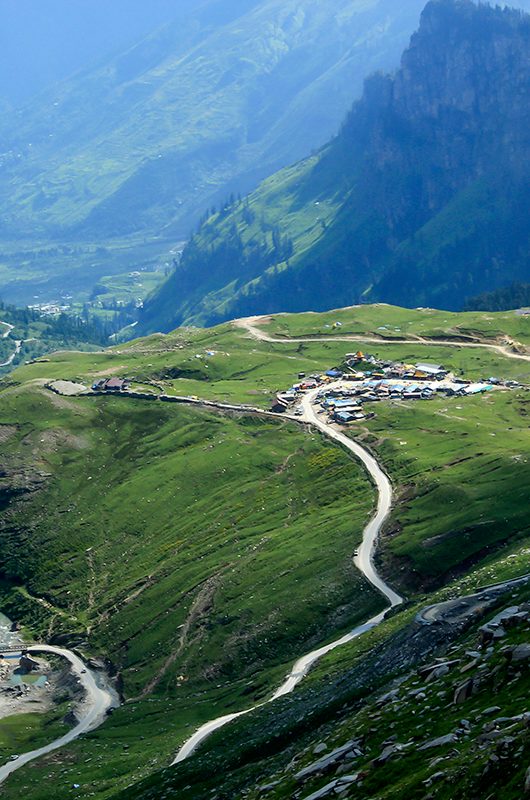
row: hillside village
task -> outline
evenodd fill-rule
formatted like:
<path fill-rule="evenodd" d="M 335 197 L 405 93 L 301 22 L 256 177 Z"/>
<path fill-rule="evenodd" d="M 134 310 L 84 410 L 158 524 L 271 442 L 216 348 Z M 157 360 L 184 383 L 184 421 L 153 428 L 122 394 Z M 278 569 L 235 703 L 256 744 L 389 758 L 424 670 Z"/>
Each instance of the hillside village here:
<path fill-rule="evenodd" d="M 309 391 L 319 390 L 315 397 L 315 403 L 328 413 L 331 421 L 346 425 L 374 417 L 374 413 L 367 404 L 390 400 L 430 400 L 437 396 L 456 397 L 468 397 L 489 392 L 498 387 L 512 388 L 518 385 L 516 381 L 506 381 L 493 377 L 476 382 L 469 381 L 462 376 L 457 376 L 440 364 L 424 363 L 409 364 L 380 360 L 376 356 L 359 352 L 346 354 L 344 364 L 341 368 L 332 368 L 324 373 L 307 376 L 299 372 L 298 382 L 288 389 L 278 393 L 274 410 L 281 412 L 293 409 L 296 416 L 303 414 L 298 404 L 301 397 Z"/>
<path fill-rule="evenodd" d="M 515 381 L 491 377 L 475 381 L 468 380 L 464 375 L 457 375 L 442 365 L 424 362 L 413 364 L 383 360 L 374 355 L 359 352 L 346 354 L 340 366 L 308 375 L 301 371 L 292 386 L 277 393 L 270 409 L 273 413 L 304 417 L 304 411 L 301 402 L 306 395 L 312 393 L 311 401 L 327 414 L 329 422 L 347 426 L 376 416 L 372 404 L 384 401 L 427 401 L 437 397 L 466 398 L 490 392 L 500 388 L 515 388 L 520 385 Z M 204 400 L 195 395 L 176 395 L 156 382 L 137 384 L 134 378 L 113 376 L 95 380 L 90 387 L 67 380 L 53 380 L 46 387 L 55 393 L 67 396 L 84 395 L 109 395 L 169 403 L 199 403 L 227 408 L 233 408 L 229 404 Z M 240 405 L 248 411 L 263 411 L 250 405 Z"/>

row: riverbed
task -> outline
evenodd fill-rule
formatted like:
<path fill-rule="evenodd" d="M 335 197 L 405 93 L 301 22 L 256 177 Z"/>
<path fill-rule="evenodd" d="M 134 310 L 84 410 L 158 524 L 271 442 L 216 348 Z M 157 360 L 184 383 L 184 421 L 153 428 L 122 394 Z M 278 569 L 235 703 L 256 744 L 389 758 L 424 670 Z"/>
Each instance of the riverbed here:
<path fill-rule="evenodd" d="M 46 662 L 42 662 L 43 669 L 37 673 L 22 674 L 17 670 L 21 655 L 21 651 L 12 653 L 5 653 L 0 661 L 0 718 L 22 713 L 37 712 L 43 712 L 49 709 L 51 704 L 50 688 L 46 666 Z M 4 614 L 0 613 L 0 654 L 2 654 L 2 646 L 9 647 L 23 647 L 23 641 L 19 633 L 11 630 L 13 624 Z"/>

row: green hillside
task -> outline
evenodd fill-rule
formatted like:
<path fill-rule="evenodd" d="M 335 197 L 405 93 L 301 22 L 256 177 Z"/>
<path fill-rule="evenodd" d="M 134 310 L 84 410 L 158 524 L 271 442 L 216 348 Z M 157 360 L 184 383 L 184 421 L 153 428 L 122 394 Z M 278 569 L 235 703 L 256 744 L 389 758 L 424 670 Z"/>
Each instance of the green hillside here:
<path fill-rule="evenodd" d="M 430 308 L 408 309 L 384 304 L 364 305 L 322 313 L 278 314 L 264 320 L 259 326 L 267 334 L 278 337 L 319 337 L 340 338 L 345 336 L 368 335 L 383 343 L 408 339 L 423 339 L 452 341 L 456 344 L 469 342 L 500 343 L 513 342 L 515 346 L 522 345 L 522 353 L 530 341 L 530 322 L 528 316 L 514 311 L 487 313 L 481 311 L 457 313 Z"/>
<path fill-rule="evenodd" d="M 188 244 L 178 267 L 146 303 L 141 318 L 142 331 L 167 330 L 182 324 L 212 324 L 240 316 L 281 311 L 319 311 L 376 299 L 401 305 L 461 309 L 470 297 L 528 278 L 528 116 L 530 108 L 527 77 L 528 17 L 521 12 L 475 5 L 469 0 L 441 0 L 427 4 L 418 30 L 404 54 L 401 67 L 394 75 L 375 75 L 366 82 L 364 94 L 345 121 L 338 136 L 315 155 L 271 177 L 244 201 L 233 201 L 209 218 Z"/>
<path fill-rule="evenodd" d="M 92 353 L 61 352 L 18 369 L 0 384 L 3 522 L 0 531 L 0 608 L 25 624 L 28 635 L 60 640 L 88 655 L 106 657 L 118 671 L 125 702 L 98 730 L 14 775 L 1 788 L 9 800 L 27 792 L 38 800 L 79 791 L 95 798 L 164 796 L 200 800 L 216 789 L 220 797 L 258 796 L 257 787 L 280 779 L 273 798 L 289 798 L 294 790 L 288 764 L 298 752 L 301 769 L 321 740 L 331 749 L 358 728 L 367 744 L 365 771 L 390 733 L 367 722 L 374 714 L 373 691 L 382 691 L 394 675 L 404 675 L 413 691 L 418 655 L 407 632 L 416 609 L 527 571 L 528 398 L 525 387 L 498 390 L 485 397 L 377 404 L 376 416 L 351 433 L 376 453 L 392 478 L 398 499 L 379 550 L 384 573 L 403 586 L 410 604 L 370 635 L 326 658 L 290 697 L 230 726 L 207 742 L 204 751 L 174 771 L 162 773 L 182 742 L 202 723 L 218 715 L 243 709 L 270 695 L 296 657 L 374 614 L 382 602 L 353 569 L 351 558 L 374 503 L 373 489 L 361 469 L 345 452 L 313 431 L 285 420 L 123 397 L 61 397 L 44 388 L 49 379 L 93 380 L 114 375 L 132 378 L 132 388 L 268 407 L 276 390 L 291 385 L 301 370 L 309 374 L 342 363 L 345 353 L 367 346 L 362 337 L 402 327 L 411 341 L 372 342 L 369 349 L 382 358 L 437 361 L 472 378 L 493 374 L 530 384 L 530 362 L 488 347 L 496 336 L 528 342 L 527 321 L 511 313 L 458 315 L 375 306 L 340 310 L 326 315 L 278 316 L 261 327 L 280 336 L 278 343 L 256 340 L 243 328 L 227 324 L 210 330 L 184 329 Z M 497 704 L 506 714 L 525 701 L 526 672 L 504 694 L 486 685 L 470 706 L 442 714 L 434 697 L 458 679 L 450 673 L 447 687 L 432 683 L 432 718 L 415 719 L 415 705 L 407 700 L 396 719 L 398 736 L 418 736 L 417 742 L 451 731 L 461 717 Z M 366 783 L 366 796 L 399 797 L 429 777 L 430 757 L 391 762 Z M 420 645 L 424 658 L 442 655 L 454 644 L 462 659 L 477 637 L 475 623 L 468 633 L 459 630 Z M 18 753 L 44 740 L 47 725 L 19 728 L 13 723 L 9 747 Z M 411 340 L 415 334 L 444 338 L 470 327 L 483 342 L 477 348 Z M 503 669 L 502 645 L 524 641 L 524 632 L 513 630 L 495 654 Z M 466 743 L 449 767 L 457 769 L 471 753 Z M 515 799 L 522 766 L 512 769 Z M 302 342 L 280 341 L 294 332 Z M 365 711 L 356 704 L 361 697 L 369 698 Z M 317 779 L 306 794 L 324 784 Z"/>
<path fill-rule="evenodd" d="M 165 770 L 116 796 L 120 800 L 153 800 L 160 797 L 201 800 L 211 796 L 288 799 L 299 794 L 303 798 L 336 797 L 338 787 L 345 798 L 393 800 L 397 799 L 468 800 L 493 794 L 511 800 L 524 797 L 529 750 L 526 710 L 529 684 L 528 666 L 510 662 L 511 653 L 523 643 L 528 644 L 528 627 L 523 620 L 484 652 L 478 625 L 492 619 L 496 611 L 527 606 L 530 595 L 528 584 L 502 597 L 491 610 L 476 614 L 480 619 L 455 626 L 439 624 L 436 629 L 423 629 L 413 622 L 418 605 L 339 653 L 325 658 L 308 683 L 294 697 L 235 722 L 229 729 L 213 736 L 197 756 L 175 768 Z M 475 690 L 462 701 L 454 702 L 455 694 L 467 682 Z M 518 570 L 504 570 L 504 576 L 521 574 L 527 565 L 519 555 Z M 331 765 L 317 768 L 329 756 Z M 452 587 L 455 597 L 462 587 Z"/>

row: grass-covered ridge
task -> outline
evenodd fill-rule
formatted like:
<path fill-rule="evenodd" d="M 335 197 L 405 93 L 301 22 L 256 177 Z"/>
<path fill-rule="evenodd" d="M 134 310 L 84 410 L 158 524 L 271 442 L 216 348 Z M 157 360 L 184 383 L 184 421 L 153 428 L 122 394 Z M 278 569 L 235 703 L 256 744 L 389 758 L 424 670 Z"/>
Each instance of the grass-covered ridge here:
<path fill-rule="evenodd" d="M 530 343 L 530 318 L 516 311 L 494 312 L 452 312 L 429 308 L 408 309 L 385 304 L 359 306 L 322 313 L 282 314 L 265 319 L 260 326 L 268 334 L 280 337 L 317 336 L 373 335 L 383 341 L 422 337 L 432 340 L 451 340 L 465 342 L 502 342 L 509 340 L 525 345 Z"/>
<path fill-rule="evenodd" d="M 464 372 L 469 379 L 497 376 L 516 379 L 524 383 L 530 382 L 530 361 L 503 357 L 502 353 L 488 347 L 468 348 L 459 345 L 459 340 L 490 344 L 507 339 L 520 344 L 523 352 L 530 337 L 530 319 L 511 312 L 496 314 L 472 313 L 453 314 L 441 311 L 403 309 L 385 305 L 370 305 L 319 314 L 277 315 L 258 323 L 265 333 L 278 338 L 278 342 L 256 341 L 242 328 L 229 323 L 208 329 L 186 327 L 167 335 L 156 334 L 95 353 L 59 352 L 48 360 L 22 367 L 10 380 L 18 382 L 59 378 L 78 379 L 87 383 L 106 374 L 132 378 L 138 387 L 150 387 L 151 391 L 195 396 L 222 401 L 237 402 L 268 408 L 276 392 L 291 385 L 300 370 L 310 373 L 341 364 L 345 354 L 359 349 L 374 353 L 382 358 L 401 360 L 407 363 L 422 361 L 442 363 L 458 374 Z M 454 341 L 454 347 L 436 343 L 437 339 Z M 289 337 L 307 338 L 304 342 L 286 342 Z M 376 340 L 368 343 L 361 341 L 365 335 Z M 403 338 L 413 340 L 405 345 L 398 342 Z M 327 341 L 312 341 L 313 336 Z M 421 336 L 432 341 L 422 343 Z M 352 341 L 339 341 L 348 336 Z"/>
<path fill-rule="evenodd" d="M 373 503 L 373 492 L 361 469 L 342 451 L 289 423 L 228 417 L 200 411 L 107 398 L 61 399 L 32 383 L 2 392 L 3 499 L 7 504 L 0 539 L 3 610 L 26 623 L 30 637 L 50 637 L 67 634 L 69 643 L 82 643 L 83 650 L 109 658 L 120 673 L 126 703 L 95 736 L 68 749 L 84 782 L 92 775 L 90 766 L 83 766 L 87 753 L 103 749 L 105 765 L 96 784 L 101 798 L 133 776 L 145 774 L 155 753 L 165 764 L 194 727 L 216 712 L 240 709 L 269 695 L 296 656 L 381 607 L 381 601 L 353 569 L 352 556 Z M 6 792 L 28 779 L 21 772 L 8 781 Z M 35 796 L 46 798 L 47 786 L 34 786 Z M 123 761 L 123 741 L 131 742 L 126 765 Z M 134 728 L 150 743 L 132 735 Z"/>

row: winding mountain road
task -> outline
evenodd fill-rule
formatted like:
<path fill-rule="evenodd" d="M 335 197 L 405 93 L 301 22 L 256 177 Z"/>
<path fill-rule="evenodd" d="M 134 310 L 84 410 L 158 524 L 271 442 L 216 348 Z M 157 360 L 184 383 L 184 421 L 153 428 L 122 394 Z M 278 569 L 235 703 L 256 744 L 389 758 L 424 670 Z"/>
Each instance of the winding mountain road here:
<path fill-rule="evenodd" d="M 268 316 L 254 316 L 233 321 L 235 326 L 245 330 L 254 338 L 260 341 L 277 344 L 282 343 L 290 343 L 331 342 L 335 341 L 352 342 L 386 345 L 414 345 L 475 348 L 484 348 L 493 350 L 508 358 L 530 361 L 530 354 L 519 353 L 513 349 L 517 343 L 503 345 L 479 341 L 473 342 L 466 342 L 450 340 L 432 339 L 419 336 L 411 339 L 400 338 L 386 339 L 381 337 L 361 335 L 340 335 L 293 337 L 282 337 L 270 335 L 259 326 L 268 320 Z"/>
<path fill-rule="evenodd" d="M 40 653 L 49 653 L 60 656 L 69 662 L 71 670 L 78 680 L 85 692 L 85 699 L 83 705 L 83 713 L 79 723 L 63 736 L 47 745 L 19 756 L 0 768 L 0 784 L 11 774 L 28 763 L 52 752 L 70 743 L 83 734 L 99 726 L 104 720 L 108 712 L 116 703 L 112 692 L 99 686 L 93 673 L 77 655 L 68 650 L 50 645 L 38 645 L 27 648 L 27 652 L 35 654 Z"/>
<path fill-rule="evenodd" d="M 14 328 L 14 326 L 9 323 L 2 321 L 0 321 L 0 325 L 6 326 L 6 330 L 2 333 L 0 338 L 7 338 L 11 332 Z"/>
<path fill-rule="evenodd" d="M 19 353 L 21 349 L 23 341 L 19 340 L 15 340 L 15 350 L 7 360 L 0 364 L 0 368 L 6 367 L 11 365 L 16 357 Z M 0 324 L 6 326 L 6 330 L 1 334 L 0 338 L 6 339 L 14 329 L 14 326 L 9 323 L 0 320 Z"/>
<path fill-rule="evenodd" d="M 314 402 L 318 389 L 305 395 L 302 403 L 303 415 L 293 420 L 311 425 L 348 450 L 364 465 L 378 492 L 377 511 L 364 530 L 362 543 L 355 555 L 354 563 L 364 576 L 388 601 L 387 609 L 336 640 L 305 655 L 296 662 L 282 684 L 268 700 L 244 710 L 214 719 L 200 727 L 182 746 L 172 764 L 177 764 L 188 758 L 214 732 L 232 721 L 272 702 L 292 692 L 308 673 L 313 664 L 329 652 L 352 641 L 380 624 L 389 610 L 403 603 L 403 598 L 387 585 L 375 568 L 374 557 L 380 532 L 392 508 L 393 492 L 389 478 L 371 453 L 319 417 L 314 408 Z M 41 748 L 22 755 L 0 768 L 0 783 L 24 765 L 70 743 L 102 723 L 107 713 L 116 704 L 110 690 L 99 687 L 93 674 L 73 652 L 52 646 L 40 645 L 27 649 L 32 653 L 47 652 L 61 656 L 70 662 L 71 667 L 84 689 L 86 711 L 79 723 L 61 738 Z M 491 343 L 436 340 L 422 338 L 387 340 L 381 338 L 357 335 L 288 338 L 271 336 L 258 325 L 266 321 L 267 317 L 250 317 L 233 322 L 236 326 L 245 330 L 255 339 L 274 344 L 341 341 L 365 342 L 375 344 L 402 344 L 478 348 L 491 349 L 506 357 L 530 361 L 530 355 L 519 353 L 513 350 L 513 345 L 499 345 Z M 17 343 L 17 351 L 3 366 L 9 365 L 20 350 L 21 343 Z M 7 330 L 0 338 L 6 338 L 13 328 L 6 322 Z M 242 412 L 255 413 L 250 408 L 242 406 L 237 408 Z"/>
<path fill-rule="evenodd" d="M 391 509 L 393 493 L 390 481 L 374 457 L 362 447 L 320 419 L 312 406 L 318 389 L 304 396 L 303 404 L 304 416 L 293 419 L 299 423 L 309 423 L 354 454 L 364 464 L 378 491 L 378 503 L 376 513 L 365 528 L 362 543 L 355 557 L 355 564 L 373 586 L 383 594 L 392 608 L 402 603 L 403 599 L 387 585 L 377 573 L 373 560 L 379 534 Z M 49 645 L 39 645 L 27 649 L 32 653 L 44 652 L 56 654 L 68 660 L 74 673 L 82 684 L 86 697 L 86 711 L 78 724 L 62 737 L 40 748 L 24 754 L 0 768 L 0 784 L 11 774 L 26 764 L 68 744 L 102 723 L 108 711 L 114 704 L 114 698 L 109 691 L 98 686 L 94 675 L 77 655 L 67 650 Z M 176 764 L 188 758 L 207 737 L 228 723 L 292 692 L 307 674 L 314 663 L 331 651 L 350 642 L 380 624 L 386 616 L 387 609 L 341 637 L 305 655 L 297 660 L 283 683 L 268 700 L 245 710 L 214 719 L 199 728 L 183 746 L 172 763 Z M 249 408 L 233 406 L 246 413 L 255 413 Z"/>
<path fill-rule="evenodd" d="M 318 389 L 305 395 L 302 403 L 304 414 L 297 420 L 309 423 L 354 454 L 366 468 L 378 491 L 378 505 L 376 514 L 364 530 L 362 543 L 355 556 L 354 563 L 367 579 L 387 600 L 391 609 L 399 605 L 404 601 L 378 574 L 374 562 L 374 557 L 381 529 L 391 510 L 393 494 L 391 484 L 386 474 L 372 454 L 320 418 L 315 411 L 313 403 Z M 191 756 L 201 743 L 213 733 L 232 721 L 257 709 L 291 692 L 307 674 L 312 665 L 324 655 L 356 638 L 380 624 L 386 615 L 388 609 L 342 637 L 304 656 L 296 662 L 287 678 L 270 699 L 246 710 L 217 718 L 203 725 L 185 742 L 172 763 L 177 764 Z M 254 338 L 260 341 L 277 344 L 341 341 L 350 341 L 376 344 L 400 344 L 478 348 L 491 349 L 507 357 L 530 361 L 530 355 L 515 352 L 511 347 L 489 343 L 426 339 L 421 337 L 391 341 L 376 337 L 351 335 L 327 337 L 304 337 L 292 338 L 271 336 L 259 325 L 268 319 L 265 315 L 234 320 L 234 325 L 245 330 Z"/>
<path fill-rule="evenodd" d="M 363 464 L 377 488 L 378 494 L 377 511 L 364 530 L 362 543 L 355 556 L 354 563 L 372 585 L 381 592 L 389 604 L 389 608 L 355 628 L 344 636 L 305 655 L 296 662 L 284 682 L 268 700 L 243 711 L 223 716 L 212 720 L 201 727 L 185 742 L 172 763 L 174 765 L 183 761 L 193 754 L 200 744 L 214 732 L 230 722 L 278 699 L 292 692 L 307 674 L 314 663 L 331 651 L 350 642 L 380 624 L 385 617 L 388 610 L 401 604 L 404 600 L 377 573 L 374 562 L 374 557 L 378 539 L 381 529 L 391 510 L 393 495 L 392 487 L 389 479 L 375 458 L 361 446 L 318 417 L 313 405 L 318 389 L 305 395 L 303 401 L 303 417 L 298 418 L 299 422 L 309 423 L 327 436 L 353 453 Z"/>

